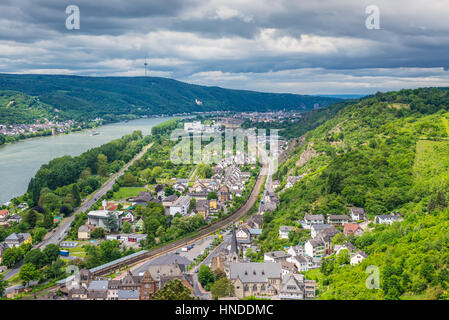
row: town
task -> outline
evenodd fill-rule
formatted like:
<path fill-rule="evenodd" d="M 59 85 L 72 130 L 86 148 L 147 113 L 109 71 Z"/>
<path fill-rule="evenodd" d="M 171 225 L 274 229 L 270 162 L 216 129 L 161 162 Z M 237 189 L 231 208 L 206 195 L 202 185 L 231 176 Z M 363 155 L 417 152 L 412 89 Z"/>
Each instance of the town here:
<path fill-rule="evenodd" d="M 307 278 L 308 272 L 322 268 L 324 259 L 335 257 L 344 264 L 357 265 L 368 256 L 362 251 L 357 249 L 348 239 L 359 236 L 377 224 L 390 224 L 403 219 L 397 214 L 375 216 L 374 221 L 369 221 L 363 208 L 347 207 L 347 215 L 318 215 L 306 214 L 292 225 L 278 225 L 278 240 L 284 243 L 283 250 L 262 252 L 259 239 L 264 231 L 269 215 L 275 212 L 280 203 L 279 195 L 302 181 L 305 176 L 288 176 L 285 181 L 273 180 L 271 174 L 266 175 L 265 187 L 261 190 L 253 207 L 241 218 L 222 229 L 176 246 L 152 258 L 143 259 L 150 251 L 143 249 L 178 239 L 177 232 L 183 235 L 192 223 L 198 227 L 210 225 L 237 210 L 249 199 L 261 170 L 260 159 L 266 164 L 268 158 L 257 159 L 249 153 L 224 156 L 224 158 L 213 166 L 182 164 L 174 168 L 165 157 L 150 171 L 143 162 L 130 167 L 112 188 L 87 212 L 77 215 L 66 232 L 61 234 L 56 242 L 58 246 L 49 243 L 45 250 L 53 246 L 57 256 L 80 271 L 57 282 L 56 288 L 34 297 L 38 299 L 100 300 L 147 300 L 160 298 L 165 287 L 174 286 L 184 288 L 186 297 L 197 297 L 201 299 L 233 299 L 266 298 L 274 300 L 316 300 L 319 289 L 315 281 Z M 29 232 L 11 233 L 0 246 L 0 256 L 3 260 L 3 265 L 14 266 L 10 261 L 15 249 L 32 252 L 29 247 L 36 242 Z M 242 124 L 233 117 L 219 120 L 184 122 L 183 127 L 188 134 L 223 132 L 223 127 L 234 128 Z M 102 249 L 108 243 L 118 250 L 129 252 L 125 256 L 87 269 L 91 250 Z M 22 223 L 21 213 L 29 207 L 26 203 L 16 204 L 9 203 L 11 210 L 0 210 L 0 222 L 5 228 Z M 39 280 L 25 277 L 27 282 L 10 287 L 5 291 L 8 298 L 19 297 L 30 293 Z M 164 151 L 149 148 L 148 157 L 159 157 Z M 277 156 L 289 149 L 287 143 L 282 143 L 279 151 L 272 153 Z M 148 183 L 136 188 L 136 174 Z M 53 222 L 57 229 L 64 217 L 54 216 Z M 306 234 L 298 242 L 296 234 Z M 39 241 L 45 238 L 41 234 Z M 3 266 L 3 272 L 9 271 Z"/>

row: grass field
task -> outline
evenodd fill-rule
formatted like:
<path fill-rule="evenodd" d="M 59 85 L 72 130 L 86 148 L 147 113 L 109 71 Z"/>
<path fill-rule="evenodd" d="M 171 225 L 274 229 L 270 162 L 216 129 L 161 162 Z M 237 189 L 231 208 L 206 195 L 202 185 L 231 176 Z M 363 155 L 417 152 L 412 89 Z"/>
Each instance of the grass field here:
<path fill-rule="evenodd" d="M 73 248 L 69 248 L 68 250 L 70 255 L 78 257 L 83 258 L 86 256 L 86 252 L 85 251 L 82 247 L 77 247 Z"/>
<path fill-rule="evenodd" d="M 416 187 L 424 190 L 435 187 L 443 187 L 449 185 L 449 141 L 433 141 L 421 140 L 417 142 L 416 151 L 416 156 L 414 166 L 414 168 Z"/>
<path fill-rule="evenodd" d="M 113 199 L 116 200 L 122 200 L 137 196 L 140 193 L 138 192 L 146 191 L 148 190 L 142 187 L 121 187 L 118 191 L 113 194 Z"/>

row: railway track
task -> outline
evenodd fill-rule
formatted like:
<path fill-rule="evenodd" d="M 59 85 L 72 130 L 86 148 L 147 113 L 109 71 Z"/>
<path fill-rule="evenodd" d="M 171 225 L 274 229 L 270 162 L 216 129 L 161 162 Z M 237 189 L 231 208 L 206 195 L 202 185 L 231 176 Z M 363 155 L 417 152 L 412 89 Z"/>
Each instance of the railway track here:
<path fill-rule="evenodd" d="M 197 234 L 186 238 L 180 239 L 157 248 L 149 250 L 142 254 L 134 257 L 130 257 L 130 259 L 125 259 L 115 264 L 108 265 L 100 270 L 93 272 L 95 276 L 103 276 L 115 271 L 126 266 L 127 267 L 131 267 L 136 264 L 165 254 L 173 250 L 177 249 L 195 242 L 202 238 L 224 229 L 230 225 L 238 221 L 246 215 L 255 203 L 261 190 L 266 176 L 264 173 L 267 167 L 265 165 L 261 170 L 252 190 L 250 195 L 244 204 L 234 212 L 228 216 L 198 230 Z"/>

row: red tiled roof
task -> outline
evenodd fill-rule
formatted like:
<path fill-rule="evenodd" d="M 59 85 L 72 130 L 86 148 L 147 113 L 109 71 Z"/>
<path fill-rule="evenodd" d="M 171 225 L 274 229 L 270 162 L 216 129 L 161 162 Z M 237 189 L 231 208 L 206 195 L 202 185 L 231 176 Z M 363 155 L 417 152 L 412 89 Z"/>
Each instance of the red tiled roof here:
<path fill-rule="evenodd" d="M 108 210 L 113 211 L 117 210 L 118 206 L 118 204 L 108 204 L 106 208 Z"/>
<path fill-rule="evenodd" d="M 357 224 L 350 223 L 346 224 L 345 223 L 344 230 L 344 234 L 353 233 L 359 229 L 361 227 Z"/>

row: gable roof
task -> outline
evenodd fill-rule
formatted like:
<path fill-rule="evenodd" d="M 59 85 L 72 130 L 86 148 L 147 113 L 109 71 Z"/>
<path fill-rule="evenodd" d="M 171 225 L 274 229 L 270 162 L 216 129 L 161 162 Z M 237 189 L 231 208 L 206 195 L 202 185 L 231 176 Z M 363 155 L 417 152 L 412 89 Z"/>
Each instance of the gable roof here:
<path fill-rule="evenodd" d="M 280 279 L 282 272 L 280 263 L 268 262 L 258 263 L 254 263 L 230 263 L 230 279 L 234 280 L 238 278 L 244 283 L 253 283 L 264 282 L 268 283 L 268 279 Z"/>
<path fill-rule="evenodd" d="M 362 229 L 358 224 L 350 223 L 349 223 L 344 225 L 344 233 L 353 233 L 357 231 L 359 229 L 363 230 Z"/>

